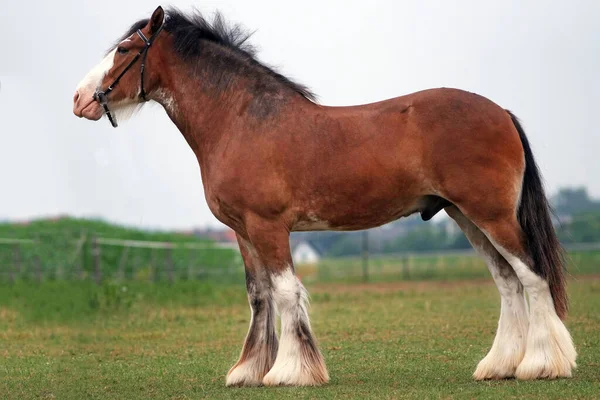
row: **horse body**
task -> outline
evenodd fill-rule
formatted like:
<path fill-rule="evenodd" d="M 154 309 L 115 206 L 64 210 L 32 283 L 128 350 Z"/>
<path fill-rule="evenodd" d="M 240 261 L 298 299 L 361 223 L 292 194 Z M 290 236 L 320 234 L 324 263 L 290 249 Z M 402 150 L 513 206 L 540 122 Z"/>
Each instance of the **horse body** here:
<path fill-rule="evenodd" d="M 103 62 L 79 84 L 74 100 L 74 114 L 97 120 L 108 107 L 143 103 L 148 98 L 161 103 L 196 155 L 199 163 L 208 206 L 218 219 L 235 230 L 246 270 L 246 285 L 253 318 L 239 359 L 227 375 L 227 385 L 319 385 L 328 381 L 328 374 L 310 327 L 306 291 L 294 274 L 288 236 L 294 230 L 354 230 L 374 227 L 419 211 L 425 221 L 443 209 L 455 220 L 487 264 L 501 294 L 501 313 L 494 345 L 475 370 L 475 379 L 497 379 L 515 376 L 522 379 L 567 377 L 575 366 L 576 353 L 569 334 L 559 317 L 566 315 L 566 296 L 560 248 L 549 217 L 545 195 L 527 138 L 516 117 L 484 97 L 454 89 L 432 89 L 368 105 L 347 107 L 327 107 L 312 103 L 310 92 L 258 63 L 239 39 L 239 29 L 226 30 L 220 18 L 212 26 L 199 16 L 187 17 L 172 9 L 165 18 L 160 6 L 148 21 L 138 21 Z M 133 64 L 129 51 L 137 49 L 147 63 L 145 77 L 122 73 Z M 278 340 L 275 328 L 276 313 L 281 316 L 281 334 Z M 531 313 L 527 310 L 524 289 L 529 293 Z"/>
<path fill-rule="evenodd" d="M 227 225 L 244 219 L 242 213 L 252 212 L 268 219 L 279 218 L 288 230 L 353 230 L 371 228 L 417 212 L 427 214 L 429 218 L 439 210 L 435 208 L 441 198 L 458 205 L 466 198 L 481 203 L 493 188 L 483 187 L 478 182 L 468 178 L 464 171 L 480 171 L 479 176 L 489 175 L 487 181 L 499 188 L 513 185 L 515 190 L 508 194 L 517 202 L 524 165 L 523 152 L 519 137 L 508 114 L 498 106 L 481 96 L 454 89 L 434 89 L 370 105 L 350 107 L 325 107 L 313 104 L 290 108 L 289 116 L 283 113 L 278 117 L 285 122 L 261 131 L 236 131 L 237 127 L 223 128 L 224 133 L 206 163 L 200 162 L 207 201 L 215 215 Z M 433 123 L 427 119 L 432 114 L 438 117 Z M 470 113 L 461 114 L 461 107 Z"/>

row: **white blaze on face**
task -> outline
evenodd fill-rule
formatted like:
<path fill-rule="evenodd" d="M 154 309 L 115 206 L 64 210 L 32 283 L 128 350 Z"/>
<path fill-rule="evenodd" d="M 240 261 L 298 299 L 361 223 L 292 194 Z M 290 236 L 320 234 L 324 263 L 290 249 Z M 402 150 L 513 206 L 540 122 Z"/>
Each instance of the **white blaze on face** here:
<path fill-rule="evenodd" d="M 91 99 L 95 91 L 101 84 L 106 75 L 114 65 L 114 59 L 116 48 L 115 48 L 97 65 L 88 72 L 88 73 L 78 85 L 76 89 L 83 101 Z"/>
<path fill-rule="evenodd" d="M 76 90 L 79 95 L 74 108 L 78 110 L 83 110 L 94 101 L 93 96 L 97 88 L 100 87 L 105 77 L 114 65 L 114 60 L 117 46 L 97 65 L 93 68 L 88 73 L 78 85 Z M 122 99 L 116 102 L 112 101 L 109 95 L 109 106 L 112 113 L 119 122 L 127 119 L 133 115 L 143 104 L 137 98 L 133 99 Z M 135 73 L 132 68 L 129 73 Z M 125 39 L 126 42 L 131 39 Z"/>

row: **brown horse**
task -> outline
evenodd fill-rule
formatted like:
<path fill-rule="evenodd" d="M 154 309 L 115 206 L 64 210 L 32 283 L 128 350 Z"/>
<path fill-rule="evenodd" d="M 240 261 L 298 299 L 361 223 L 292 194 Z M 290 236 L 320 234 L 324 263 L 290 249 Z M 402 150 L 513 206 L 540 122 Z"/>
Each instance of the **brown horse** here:
<path fill-rule="evenodd" d="M 198 14 L 186 15 L 172 8 L 165 13 L 160 6 L 149 19 L 136 22 L 106 57 L 78 86 L 74 100 L 74 114 L 97 121 L 105 112 L 116 127 L 116 115 L 151 100 L 161 103 L 198 158 L 208 206 L 218 219 L 236 231 L 246 270 L 247 291 L 252 313 L 249 330 L 238 362 L 228 372 L 226 385 L 318 385 L 328 382 L 328 373 L 310 327 L 306 291 L 294 273 L 289 244 L 290 231 L 327 230 L 353 230 L 371 228 L 417 212 L 426 220 L 443 209 L 455 220 L 487 264 L 501 295 L 501 310 L 497 333 L 491 350 L 476 368 L 474 379 L 518 378 L 523 379 L 570 377 L 577 357 L 571 338 L 561 319 L 568 312 L 561 250 L 554 231 L 541 179 L 526 137 L 516 117 L 484 97 L 455 89 L 428 90 L 368 105 L 349 107 L 326 107 L 315 103 L 311 92 L 261 64 L 245 42 L 248 37 L 238 27 L 228 28 L 219 15 L 211 24 Z M 275 328 L 276 312 L 281 315 L 281 336 L 278 341 Z M 524 288 L 529 293 L 529 305 L 524 298 Z"/>

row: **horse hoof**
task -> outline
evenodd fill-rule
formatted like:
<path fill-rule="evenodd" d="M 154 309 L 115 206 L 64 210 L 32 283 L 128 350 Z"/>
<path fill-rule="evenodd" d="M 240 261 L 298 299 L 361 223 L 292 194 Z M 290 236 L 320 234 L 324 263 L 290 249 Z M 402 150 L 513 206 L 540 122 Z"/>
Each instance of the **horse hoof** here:
<path fill-rule="evenodd" d="M 490 352 L 485 358 L 480 361 L 473 375 L 474 380 L 499 380 L 511 378 L 515 377 L 515 371 L 522 357 L 514 358 L 511 360 L 506 358 L 502 359 L 498 357 L 493 353 Z"/>
<path fill-rule="evenodd" d="M 277 368 L 277 365 L 266 374 L 262 382 L 265 386 L 319 386 L 325 384 L 329 381 L 329 377 L 324 365 L 320 365 L 311 373 L 309 369 L 303 368 L 291 368 L 288 364 L 282 368 Z"/>
<path fill-rule="evenodd" d="M 251 386 L 261 386 L 263 378 L 262 374 L 257 374 L 258 369 L 253 365 L 249 365 L 249 363 L 243 363 L 245 364 L 236 365 L 231 369 L 227 375 L 226 380 L 226 386 L 230 387 Z"/>

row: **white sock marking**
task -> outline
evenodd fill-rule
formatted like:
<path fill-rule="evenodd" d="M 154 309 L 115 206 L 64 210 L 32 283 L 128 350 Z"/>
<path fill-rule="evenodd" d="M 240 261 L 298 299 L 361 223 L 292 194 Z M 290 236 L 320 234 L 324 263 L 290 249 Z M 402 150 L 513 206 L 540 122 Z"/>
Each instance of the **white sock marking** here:
<path fill-rule="evenodd" d="M 572 368 L 576 368 L 576 352 L 570 334 L 556 313 L 548 283 L 536 274 L 524 263 L 518 258 L 494 242 L 490 239 L 496 248 L 511 265 L 527 291 L 530 303 L 529 327 L 525 355 L 516 372 L 516 378 L 524 379 L 570 377 Z"/>

